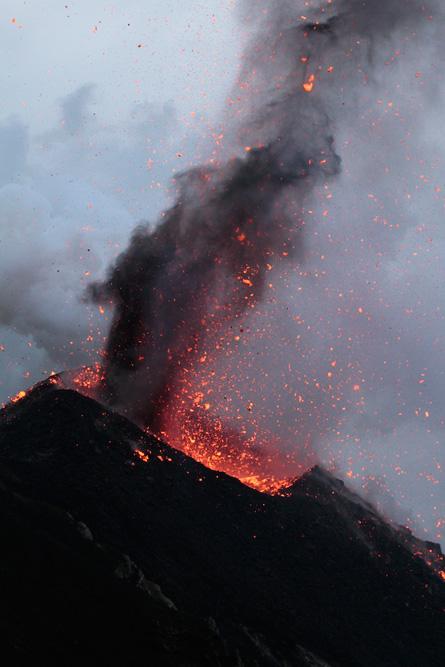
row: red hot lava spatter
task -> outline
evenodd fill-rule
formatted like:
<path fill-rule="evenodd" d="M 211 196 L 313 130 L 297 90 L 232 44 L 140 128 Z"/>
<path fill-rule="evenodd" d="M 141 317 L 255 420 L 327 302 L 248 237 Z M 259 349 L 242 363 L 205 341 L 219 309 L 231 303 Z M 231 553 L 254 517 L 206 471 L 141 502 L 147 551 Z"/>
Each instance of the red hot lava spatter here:
<path fill-rule="evenodd" d="M 254 425 L 235 423 L 234 427 L 229 427 L 223 418 L 212 416 L 210 404 L 206 402 L 206 395 L 213 393 L 211 388 L 206 390 L 207 380 L 201 379 L 200 390 L 193 389 L 191 384 L 184 383 L 181 394 L 177 394 L 174 400 L 165 405 L 165 413 L 161 420 L 165 429 L 155 433 L 149 432 L 213 470 L 225 473 L 238 479 L 243 483 L 262 492 L 277 493 L 286 489 L 294 479 L 308 469 L 308 465 L 302 465 L 291 453 L 284 455 L 279 441 L 274 442 L 273 434 L 261 433 L 261 438 L 254 429 Z M 73 389 L 91 398 L 100 398 L 101 391 L 105 378 L 104 370 L 100 364 L 96 364 L 73 371 L 67 371 L 51 378 L 51 382 L 61 387 Z M 18 401 L 25 397 L 28 392 L 22 391 L 12 401 Z M 248 404 L 245 409 L 253 411 L 253 404 Z M 268 435 L 268 441 L 261 441 Z M 201 356 L 201 364 L 205 363 Z"/>

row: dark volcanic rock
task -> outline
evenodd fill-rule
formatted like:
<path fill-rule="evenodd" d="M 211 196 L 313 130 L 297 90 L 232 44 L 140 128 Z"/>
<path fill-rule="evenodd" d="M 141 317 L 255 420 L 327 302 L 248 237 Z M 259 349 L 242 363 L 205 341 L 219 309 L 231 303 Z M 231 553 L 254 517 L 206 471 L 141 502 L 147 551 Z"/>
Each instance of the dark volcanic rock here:
<path fill-rule="evenodd" d="M 429 546 L 390 525 L 370 506 L 319 467 L 295 483 L 285 494 L 273 497 L 258 493 L 226 475 L 215 473 L 143 433 L 137 427 L 89 398 L 43 383 L 24 399 L 0 412 L 0 494 L 3 540 L 0 572 L 2 645 L 7 664 L 47 664 L 56 660 L 65 665 L 327 665 L 331 667 L 432 667 L 445 664 L 445 585 L 424 560 L 413 553 Z"/>

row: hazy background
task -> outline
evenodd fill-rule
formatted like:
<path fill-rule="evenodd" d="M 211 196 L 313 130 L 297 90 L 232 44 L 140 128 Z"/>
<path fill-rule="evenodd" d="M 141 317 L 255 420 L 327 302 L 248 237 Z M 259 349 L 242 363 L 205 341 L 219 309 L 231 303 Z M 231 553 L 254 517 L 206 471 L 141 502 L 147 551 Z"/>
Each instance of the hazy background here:
<path fill-rule="evenodd" d="M 44 2 L 2 2 L 0 13 L 0 36 L 3 54 L 0 111 L 0 346 L 0 401 L 59 367 L 86 363 L 106 334 L 106 316 L 78 302 L 87 282 L 100 276 L 111 259 L 123 248 L 130 231 L 141 218 L 155 220 L 168 200 L 168 187 L 174 173 L 199 160 L 202 145 L 208 147 L 213 135 L 219 133 L 218 118 L 236 67 L 240 41 L 232 2 L 162 1 L 111 3 L 86 0 L 70 4 L 51 0 Z"/>
<path fill-rule="evenodd" d="M 109 314 L 80 301 L 87 282 L 102 276 L 107 264 L 124 248 L 130 231 L 141 218 L 155 220 L 170 200 L 170 179 L 176 172 L 207 157 L 218 144 L 226 97 L 236 74 L 246 29 L 238 27 L 236 2 L 153 0 L 112 4 L 92 0 L 66 4 L 54 1 L 22 3 L 3 1 L 0 10 L 0 35 L 3 57 L 0 120 L 0 401 L 51 372 L 95 360 L 106 335 Z M 343 176 L 326 191 L 321 187 L 305 216 L 308 222 L 306 264 L 293 285 L 281 291 L 299 328 L 294 363 L 304 377 L 325 378 L 327 373 L 338 373 L 337 393 L 346 409 L 334 423 L 318 427 L 318 392 L 308 388 L 302 421 L 307 429 L 316 420 L 318 455 L 396 518 L 441 541 L 445 522 L 443 396 L 445 392 L 443 285 L 445 260 L 442 59 L 438 43 L 412 40 L 378 55 L 382 62 L 368 88 L 357 91 L 356 107 L 337 120 L 337 152 L 343 157 Z M 283 325 L 282 337 L 295 335 Z"/>

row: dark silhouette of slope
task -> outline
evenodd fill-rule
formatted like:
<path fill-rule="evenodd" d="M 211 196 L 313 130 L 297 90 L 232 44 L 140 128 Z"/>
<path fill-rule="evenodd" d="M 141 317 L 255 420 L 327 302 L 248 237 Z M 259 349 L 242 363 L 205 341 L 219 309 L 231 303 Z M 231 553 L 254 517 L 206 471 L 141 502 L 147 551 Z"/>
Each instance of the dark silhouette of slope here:
<path fill-rule="evenodd" d="M 388 524 L 375 510 L 328 473 L 316 467 L 280 496 L 262 495 L 223 473 L 216 473 L 142 432 L 131 422 L 78 393 L 43 382 L 24 399 L 0 412 L 0 494 L 3 540 L 0 574 L 3 648 L 15 659 L 34 666 L 56 658 L 65 664 L 172 665 L 315 665 L 370 667 L 427 667 L 445 664 L 445 584 L 414 550 L 429 546 Z"/>

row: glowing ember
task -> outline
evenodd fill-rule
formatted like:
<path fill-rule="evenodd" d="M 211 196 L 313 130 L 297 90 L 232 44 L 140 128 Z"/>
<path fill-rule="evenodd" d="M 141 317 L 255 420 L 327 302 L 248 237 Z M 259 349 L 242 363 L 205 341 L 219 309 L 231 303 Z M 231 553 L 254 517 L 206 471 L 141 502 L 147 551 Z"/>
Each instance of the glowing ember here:
<path fill-rule="evenodd" d="M 87 396 L 94 397 L 104 379 L 104 373 L 101 364 L 97 363 L 91 366 L 87 366 L 75 373 L 71 380 L 72 385 L 74 389 Z M 65 376 L 63 380 L 67 380 Z"/>
<path fill-rule="evenodd" d="M 256 475 L 252 475 L 247 477 L 240 477 L 240 481 L 246 485 L 251 487 L 259 491 L 271 494 L 278 494 L 284 491 L 292 485 L 293 480 L 284 479 L 280 480 L 273 477 L 263 477 Z"/>
<path fill-rule="evenodd" d="M 139 449 L 135 449 L 134 452 L 137 457 L 145 463 L 147 463 L 149 460 L 149 455 L 143 451 Z"/>
<path fill-rule="evenodd" d="M 303 84 L 303 90 L 307 93 L 309 93 L 313 91 L 315 84 L 315 75 L 311 73 Z"/>
<path fill-rule="evenodd" d="M 23 390 L 20 390 L 12 399 L 11 397 L 11 402 L 14 403 L 16 403 L 20 401 L 27 396 L 27 392 Z"/>

